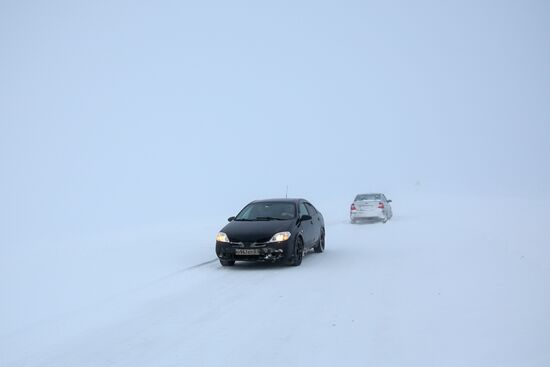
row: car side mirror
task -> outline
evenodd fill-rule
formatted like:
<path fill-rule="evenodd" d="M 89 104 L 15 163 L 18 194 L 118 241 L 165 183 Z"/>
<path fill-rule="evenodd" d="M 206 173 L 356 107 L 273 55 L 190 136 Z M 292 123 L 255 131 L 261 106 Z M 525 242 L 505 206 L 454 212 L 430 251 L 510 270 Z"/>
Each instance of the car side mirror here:
<path fill-rule="evenodd" d="M 388 203 L 391 203 L 393 201 L 391 200 L 387 200 Z"/>
<path fill-rule="evenodd" d="M 228 218 L 229 223 L 230 222 L 234 220 L 235 220 L 235 216 L 232 216 Z"/>
<path fill-rule="evenodd" d="M 312 216 L 308 215 L 303 215 L 300 217 L 300 221 L 303 221 L 312 220 Z"/>

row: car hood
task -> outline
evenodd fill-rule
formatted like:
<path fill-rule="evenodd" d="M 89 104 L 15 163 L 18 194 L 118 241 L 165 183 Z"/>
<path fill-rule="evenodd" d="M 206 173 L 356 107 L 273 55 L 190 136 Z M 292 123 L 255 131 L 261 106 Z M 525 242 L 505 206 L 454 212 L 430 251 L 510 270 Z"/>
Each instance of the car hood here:
<path fill-rule="evenodd" d="M 295 220 L 272 220 L 270 221 L 233 221 L 226 225 L 222 230 L 229 238 L 230 242 L 264 242 L 269 241 L 273 235 L 279 232 L 289 231 L 292 223 Z"/>

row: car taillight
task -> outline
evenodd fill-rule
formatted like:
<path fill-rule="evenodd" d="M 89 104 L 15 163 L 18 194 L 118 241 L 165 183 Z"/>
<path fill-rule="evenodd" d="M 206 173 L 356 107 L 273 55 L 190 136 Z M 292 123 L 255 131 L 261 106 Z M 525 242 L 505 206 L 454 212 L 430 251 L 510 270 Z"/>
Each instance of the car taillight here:
<path fill-rule="evenodd" d="M 353 202 L 351 205 L 351 211 L 355 211 L 356 209 L 355 205 Z"/>
<path fill-rule="evenodd" d="M 379 202 L 378 208 L 383 209 L 384 209 L 384 203 L 383 202 Z"/>

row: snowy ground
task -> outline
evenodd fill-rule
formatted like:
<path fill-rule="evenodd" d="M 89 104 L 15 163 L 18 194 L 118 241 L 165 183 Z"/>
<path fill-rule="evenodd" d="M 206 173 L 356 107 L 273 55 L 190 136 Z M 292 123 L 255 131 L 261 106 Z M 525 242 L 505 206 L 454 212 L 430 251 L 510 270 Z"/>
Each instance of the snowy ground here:
<path fill-rule="evenodd" d="M 266 366 L 331 365 L 354 366 L 550 366 L 550 231 L 547 222 L 548 200 L 502 197 L 409 197 L 393 197 L 394 219 L 386 224 L 348 224 L 346 203 L 321 208 L 327 221 L 327 251 L 322 254 L 307 254 L 301 267 L 238 263 L 234 268 L 222 268 L 214 258 L 213 237 L 224 222 L 183 224 L 177 223 L 77 243 L 46 244 L 40 248 L 0 249 L 0 366 Z"/>

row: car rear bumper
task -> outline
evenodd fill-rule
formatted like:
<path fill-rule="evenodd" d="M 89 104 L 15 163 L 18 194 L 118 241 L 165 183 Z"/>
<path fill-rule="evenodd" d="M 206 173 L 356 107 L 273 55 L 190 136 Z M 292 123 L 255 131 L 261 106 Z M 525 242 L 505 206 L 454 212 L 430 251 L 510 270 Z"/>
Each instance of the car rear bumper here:
<path fill-rule="evenodd" d="M 216 254 L 219 259 L 225 260 L 248 261 L 276 261 L 284 258 L 289 254 L 288 250 L 290 245 L 288 240 L 282 242 L 250 246 L 246 246 L 243 244 L 219 242 L 216 242 Z M 239 252 L 244 252 L 247 254 L 239 254 Z"/>
<path fill-rule="evenodd" d="M 352 220 L 355 219 L 383 219 L 385 218 L 385 214 L 383 210 L 378 208 L 374 209 L 368 210 L 358 210 L 350 212 L 350 217 Z"/>

